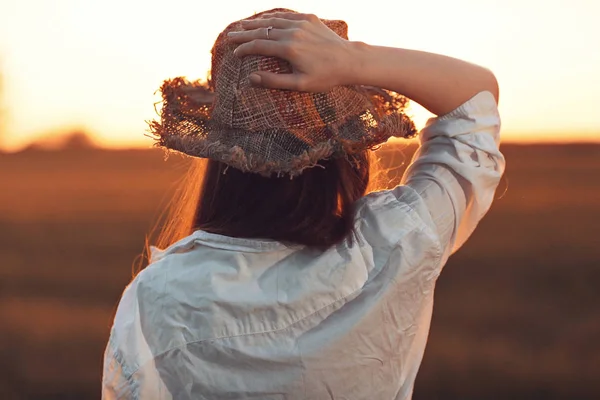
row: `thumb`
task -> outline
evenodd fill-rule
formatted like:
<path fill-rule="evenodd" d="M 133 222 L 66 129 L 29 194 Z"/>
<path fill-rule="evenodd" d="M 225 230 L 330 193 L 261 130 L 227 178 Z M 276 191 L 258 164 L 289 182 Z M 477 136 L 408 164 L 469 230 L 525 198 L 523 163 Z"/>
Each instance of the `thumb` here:
<path fill-rule="evenodd" d="M 301 79 L 298 74 L 294 73 L 281 74 L 263 71 L 257 71 L 249 75 L 249 80 L 252 86 L 274 89 L 283 89 L 299 91 L 301 90 Z"/>

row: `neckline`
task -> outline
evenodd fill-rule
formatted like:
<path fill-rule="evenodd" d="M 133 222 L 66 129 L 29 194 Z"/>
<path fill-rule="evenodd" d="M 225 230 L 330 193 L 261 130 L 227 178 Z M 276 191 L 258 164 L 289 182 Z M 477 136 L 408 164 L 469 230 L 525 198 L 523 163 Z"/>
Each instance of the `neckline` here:
<path fill-rule="evenodd" d="M 151 254 L 151 261 L 157 261 L 169 254 L 182 250 L 188 250 L 198 245 L 213 248 L 233 251 L 250 252 L 256 253 L 261 252 L 268 252 L 289 249 L 293 245 L 287 245 L 281 242 L 269 239 L 239 238 L 212 233 L 201 230 L 196 231 L 174 243 L 165 249 L 160 249 L 154 246 L 150 246 Z"/>
<path fill-rule="evenodd" d="M 263 250 L 273 250 L 291 247 L 283 243 L 270 239 L 256 238 L 241 238 L 222 235 L 201 230 L 195 230 L 189 237 L 197 241 L 207 244 L 220 244 L 228 247 L 233 246 L 242 247 L 246 247 L 250 249 L 254 249 L 259 248 Z"/>

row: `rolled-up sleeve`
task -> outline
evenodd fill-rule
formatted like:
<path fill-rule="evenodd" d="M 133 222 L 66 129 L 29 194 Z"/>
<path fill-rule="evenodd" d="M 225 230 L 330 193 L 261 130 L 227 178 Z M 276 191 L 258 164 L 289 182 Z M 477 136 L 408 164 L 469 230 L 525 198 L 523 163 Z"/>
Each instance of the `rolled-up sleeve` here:
<path fill-rule="evenodd" d="M 478 94 L 451 112 L 443 116 L 430 119 L 420 134 L 421 145 L 402 179 L 402 183 L 416 191 L 429 214 L 435 231 L 436 231 L 446 258 L 463 245 L 490 207 L 505 167 L 505 160 L 499 149 L 500 137 L 500 117 L 494 96 L 486 91 Z M 400 192 L 402 187 L 393 190 Z"/>

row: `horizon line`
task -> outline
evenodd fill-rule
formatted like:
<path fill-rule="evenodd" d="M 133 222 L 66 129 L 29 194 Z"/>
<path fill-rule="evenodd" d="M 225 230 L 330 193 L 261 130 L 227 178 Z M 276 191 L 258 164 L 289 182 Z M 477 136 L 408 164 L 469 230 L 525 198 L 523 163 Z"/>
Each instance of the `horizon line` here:
<path fill-rule="evenodd" d="M 38 145 L 37 147 L 35 141 L 27 145 L 16 148 L 10 149 L 0 146 L 0 154 L 17 154 L 23 152 L 35 150 L 46 152 L 75 151 L 81 150 L 82 151 L 90 150 L 107 151 L 143 151 L 157 149 L 161 149 L 152 145 L 131 144 L 111 145 L 106 145 L 94 142 L 84 145 L 80 147 L 76 146 L 50 146 Z M 580 140 L 558 141 L 546 140 L 542 141 L 510 140 L 503 140 L 500 145 L 519 146 L 582 146 L 587 145 L 596 146 L 600 146 L 600 138 L 596 140 Z M 385 143 L 391 145 L 404 143 L 408 146 L 418 145 L 417 140 L 413 139 L 408 140 L 404 139 L 398 139 Z"/>
<path fill-rule="evenodd" d="M 69 131 L 36 137 L 23 143 L 9 145 L 0 143 L 0 153 L 16 153 L 33 148 L 52 150 L 66 147 L 93 148 L 108 150 L 149 149 L 153 147 L 154 141 L 152 137 L 147 134 L 145 139 L 139 137 L 133 140 L 112 140 L 100 137 L 84 128 L 76 128 Z M 539 145 L 600 144 L 600 130 L 589 130 L 585 130 L 568 132 L 556 130 L 550 131 L 530 131 L 526 134 L 521 130 L 514 130 L 506 131 L 501 134 L 501 144 L 520 145 Z M 406 139 L 392 137 L 386 142 L 391 144 L 402 143 L 413 145 L 418 142 L 418 138 Z M 71 138 L 76 139 L 72 146 L 68 144 Z M 543 132 L 544 136 L 535 136 Z"/>

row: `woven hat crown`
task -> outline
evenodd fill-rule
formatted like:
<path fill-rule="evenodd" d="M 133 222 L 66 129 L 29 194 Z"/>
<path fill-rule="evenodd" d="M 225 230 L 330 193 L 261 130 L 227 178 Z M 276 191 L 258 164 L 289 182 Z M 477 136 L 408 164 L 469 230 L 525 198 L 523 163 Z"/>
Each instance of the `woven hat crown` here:
<path fill-rule="evenodd" d="M 166 81 L 161 88 L 164 102 L 160 121 L 151 122 L 152 132 L 157 136 L 159 145 L 193 156 L 209 158 L 220 161 L 243 171 L 259 173 L 266 176 L 288 174 L 292 176 L 300 174 L 303 169 L 314 166 L 322 159 L 365 150 L 382 143 L 392 136 L 409 137 L 415 134 L 414 124 L 403 112 L 407 102 L 404 97 L 381 89 L 358 86 L 337 86 L 327 92 L 315 93 L 260 88 L 251 86 L 248 76 L 257 70 L 284 74 L 293 72 L 291 65 L 283 59 L 255 55 L 239 58 L 233 52 L 237 46 L 228 40 L 227 32 L 243 30 L 240 20 L 230 24 L 218 37 L 212 49 L 211 75 L 207 83 L 189 82 L 182 77 Z M 322 20 L 324 24 L 341 37 L 347 39 L 348 24 L 340 20 Z M 263 14 L 280 11 L 293 12 L 285 9 L 275 9 L 254 15 L 248 19 L 260 18 Z"/>

